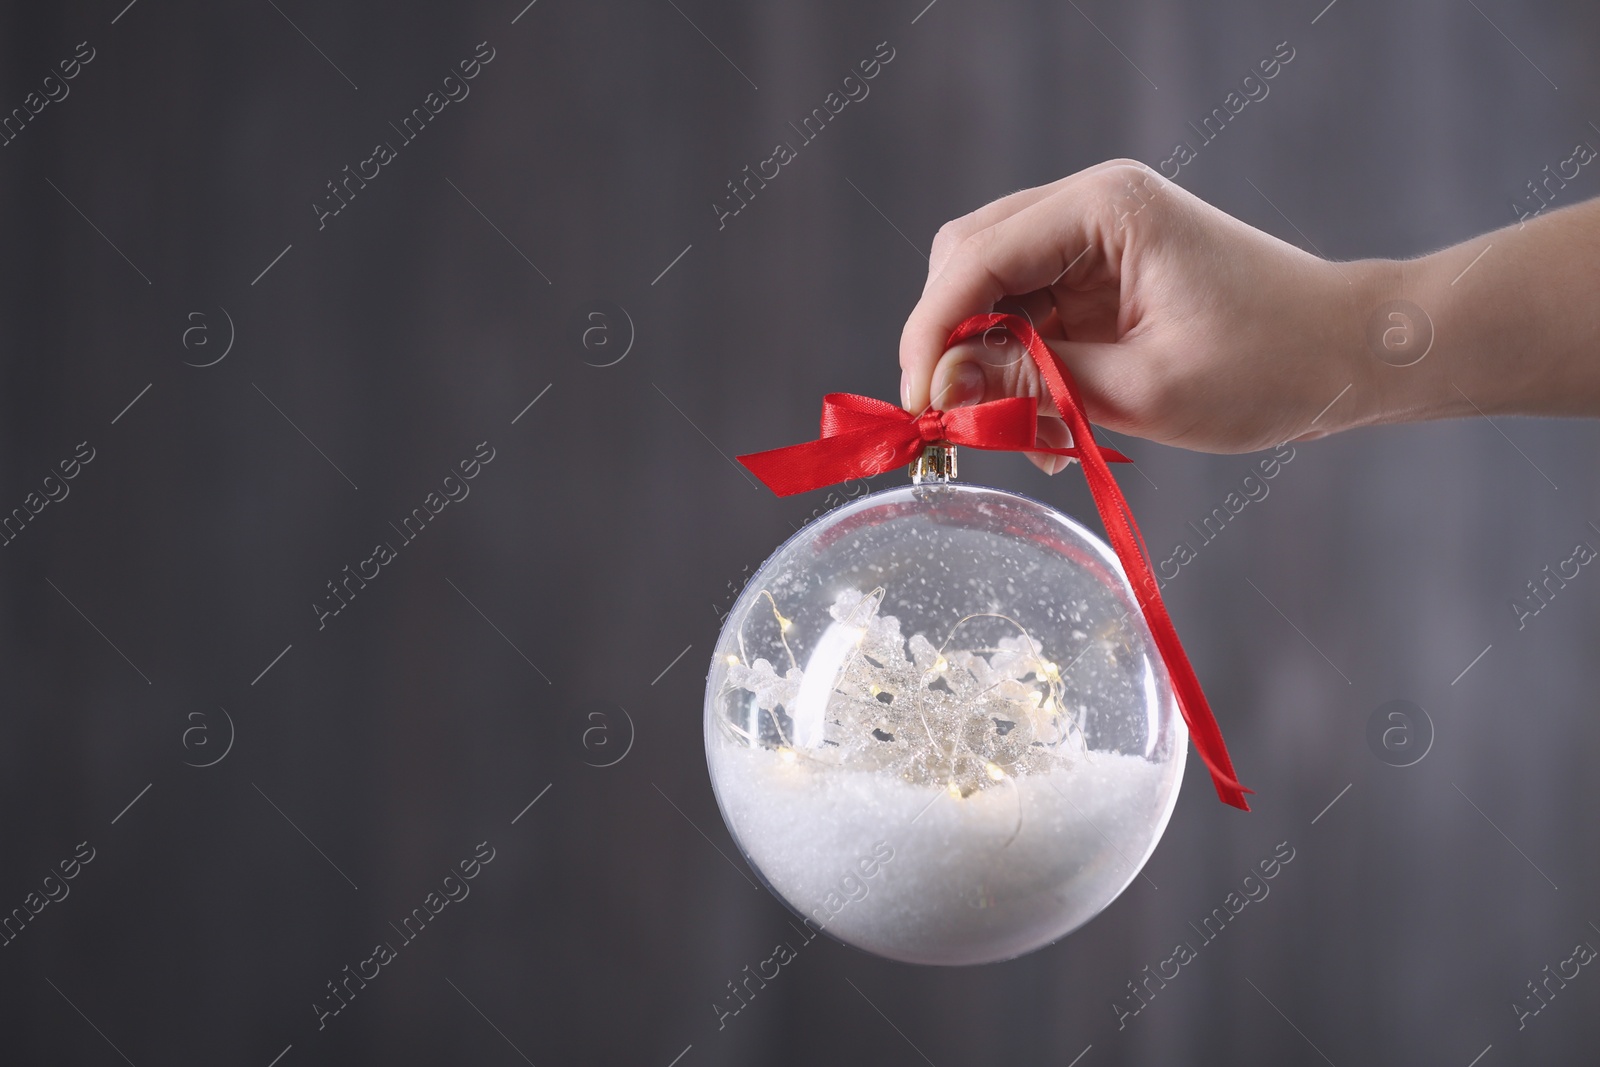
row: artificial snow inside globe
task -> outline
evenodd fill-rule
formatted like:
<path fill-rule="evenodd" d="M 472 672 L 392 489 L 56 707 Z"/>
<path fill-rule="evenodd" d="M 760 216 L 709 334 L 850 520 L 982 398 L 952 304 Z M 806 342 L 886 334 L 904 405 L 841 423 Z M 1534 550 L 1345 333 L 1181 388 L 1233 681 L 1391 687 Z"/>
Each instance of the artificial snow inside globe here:
<path fill-rule="evenodd" d="M 1046 945 L 1094 918 L 1136 878 L 1168 823 L 1181 782 L 1188 736 L 1164 665 L 1116 554 L 1085 527 L 1049 507 L 1012 492 L 925 478 L 855 500 L 808 525 L 779 549 L 751 579 L 729 615 L 715 650 L 706 693 L 705 739 L 712 784 L 731 835 L 773 892 L 810 924 L 851 945 L 899 961 L 957 966 L 1008 959 Z"/>

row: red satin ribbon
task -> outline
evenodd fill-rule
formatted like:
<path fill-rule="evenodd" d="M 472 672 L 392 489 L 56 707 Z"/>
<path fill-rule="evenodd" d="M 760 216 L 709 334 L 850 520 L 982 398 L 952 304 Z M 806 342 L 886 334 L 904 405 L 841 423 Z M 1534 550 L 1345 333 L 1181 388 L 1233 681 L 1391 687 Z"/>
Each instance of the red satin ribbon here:
<path fill-rule="evenodd" d="M 1252 792 L 1238 782 L 1220 730 L 1160 596 L 1138 527 L 1108 465 L 1127 458 L 1095 442 L 1080 396 L 1066 367 L 1024 318 L 995 312 L 966 319 L 951 336 L 946 347 L 999 327 L 1024 343 L 1072 436 L 1074 448 L 1043 448 L 1036 445 L 1037 401 L 1031 397 L 1008 398 L 941 412 L 929 410 L 918 417 L 887 402 L 851 394 L 830 394 L 824 399 L 820 439 L 737 458 L 778 495 L 791 495 L 857 477 L 867 477 L 910 462 L 926 443 L 941 442 L 993 450 L 1040 452 L 1078 458 L 1107 535 L 1125 571 L 1169 675 L 1192 741 L 1223 803 L 1248 811 L 1245 794 Z"/>
<path fill-rule="evenodd" d="M 918 417 L 890 403 L 857 394 L 834 393 L 824 396 L 820 439 L 737 458 L 779 496 L 792 495 L 855 478 L 864 478 L 910 463 L 926 444 L 938 442 L 990 450 L 1039 452 L 1081 458 L 1076 447 L 1056 449 L 1036 445 L 1037 399 L 1032 397 L 1011 397 L 942 412 L 930 409 Z M 1127 458 L 1111 449 L 1101 450 L 1110 461 L 1127 462 Z"/>

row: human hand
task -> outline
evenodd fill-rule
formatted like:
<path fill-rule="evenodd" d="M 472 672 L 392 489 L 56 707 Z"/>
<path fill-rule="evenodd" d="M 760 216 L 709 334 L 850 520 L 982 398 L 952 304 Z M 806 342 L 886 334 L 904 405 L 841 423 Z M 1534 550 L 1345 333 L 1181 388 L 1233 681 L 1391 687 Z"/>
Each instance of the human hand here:
<path fill-rule="evenodd" d="M 1040 445 L 1064 447 L 1071 443 L 1036 369 L 1020 344 L 998 329 L 945 351 L 945 342 L 962 319 L 996 309 L 1024 314 L 1075 377 L 1091 420 L 1113 430 L 1202 451 L 1239 453 L 1315 436 L 1352 424 L 1326 412 L 1330 400 L 1371 369 L 1363 346 L 1356 264 L 1343 269 L 1240 222 L 1134 161 L 1119 160 L 1098 165 L 1045 186 L 1014 193 L 942 227 L 933 243 L 928 282 L 903 331 L 900 348 L 902 405 L 915 413 L 1023 394 L 1040 399 Z M 1050 474 L 1067 465 L 1062 457 L 1029 456 Z"/>

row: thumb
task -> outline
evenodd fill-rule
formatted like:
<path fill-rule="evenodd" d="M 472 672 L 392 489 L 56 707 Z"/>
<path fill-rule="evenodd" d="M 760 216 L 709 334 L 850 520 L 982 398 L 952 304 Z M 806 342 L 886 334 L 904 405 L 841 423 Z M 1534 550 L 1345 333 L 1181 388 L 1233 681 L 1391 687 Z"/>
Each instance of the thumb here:
<path fill-rule="evenodd" d="M 1035 365 L 1026 348 L 1007 331 L 997 327 L 962 342 L 945 351 L 935 365 L 930 385 L 930 406 L 941 411 L 1006 397 L 1033 396 L 1039 400 L 1041 411 L 1054 412 L 1053 404 Z"/>
<path fill-rule="evenodd" d="M 1025 346 L 1004 331 L 996 330 L 960 343 L 944 353 L 935 367 L 932 382 L 932 407 L 942 410 L 1008 397 L 1031 396 L 1037 399 L 1041 417 L 1061 415 L 1039 370 Z M 1117 430 L 1137 422 L 1139 369 L 1144 365 L 1132 342 L 1081 342 L 1050 340 L 1045 344 L 1062 361 L 1084 404 L 1086 417 Z"/>

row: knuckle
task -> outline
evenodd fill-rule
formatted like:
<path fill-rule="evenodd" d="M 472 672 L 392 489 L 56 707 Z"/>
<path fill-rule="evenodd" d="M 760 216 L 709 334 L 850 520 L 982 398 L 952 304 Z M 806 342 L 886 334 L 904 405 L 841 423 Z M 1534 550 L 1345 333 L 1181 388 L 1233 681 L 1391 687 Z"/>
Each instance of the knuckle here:
<path fill-rule="evenodd" d="M 1104 165 L 1105 170 L 1125 170 L 1129 169 L 1141 171 L 1149 171 L 1149 167 L 1141 161 L 1126 157 L 1121 157 L 1107 161 Z"/>
<path fill-rule="evenodd" d="M 979 230 L 954 233 L 941 244 L 936 244 L 930 253 L 930 284 L 936 278 L 960 288 L 989 277 L 990 248 L 995 236 L 992 230 Z"/>
<path fill-rule="evenodd" d="M 966 216 L 945 223 L 936 231 L 931 248 L 931 258 L 938 259 L 948 256 L 967 238 L 969 229 Z"/>
<path fill-rule="evenodd" d="M 1090 199 L 1103 224 L 1115 230 L 1136 226 L 1144 227 L 1157 226 L 1170 215 L 1173 207 L 1172 185 L 1158 173 L 1141 163 L 1117 161 L 1095 175 L 1090 190 Z"/>
<path fill-rule="evenodd" d="M 1037 366 L 1021 352 L 1021 346 L 1017 346 L 1018 350 L 1017 358 L 1002 368 L 1002 383 L 1005 396 L 1031 396 L 1047 403 L 1050 399 L 1050 393 Z M 1046 415 L 1041 421 L 1041 426 L 1045 419 L 1057 420 Z"/>

